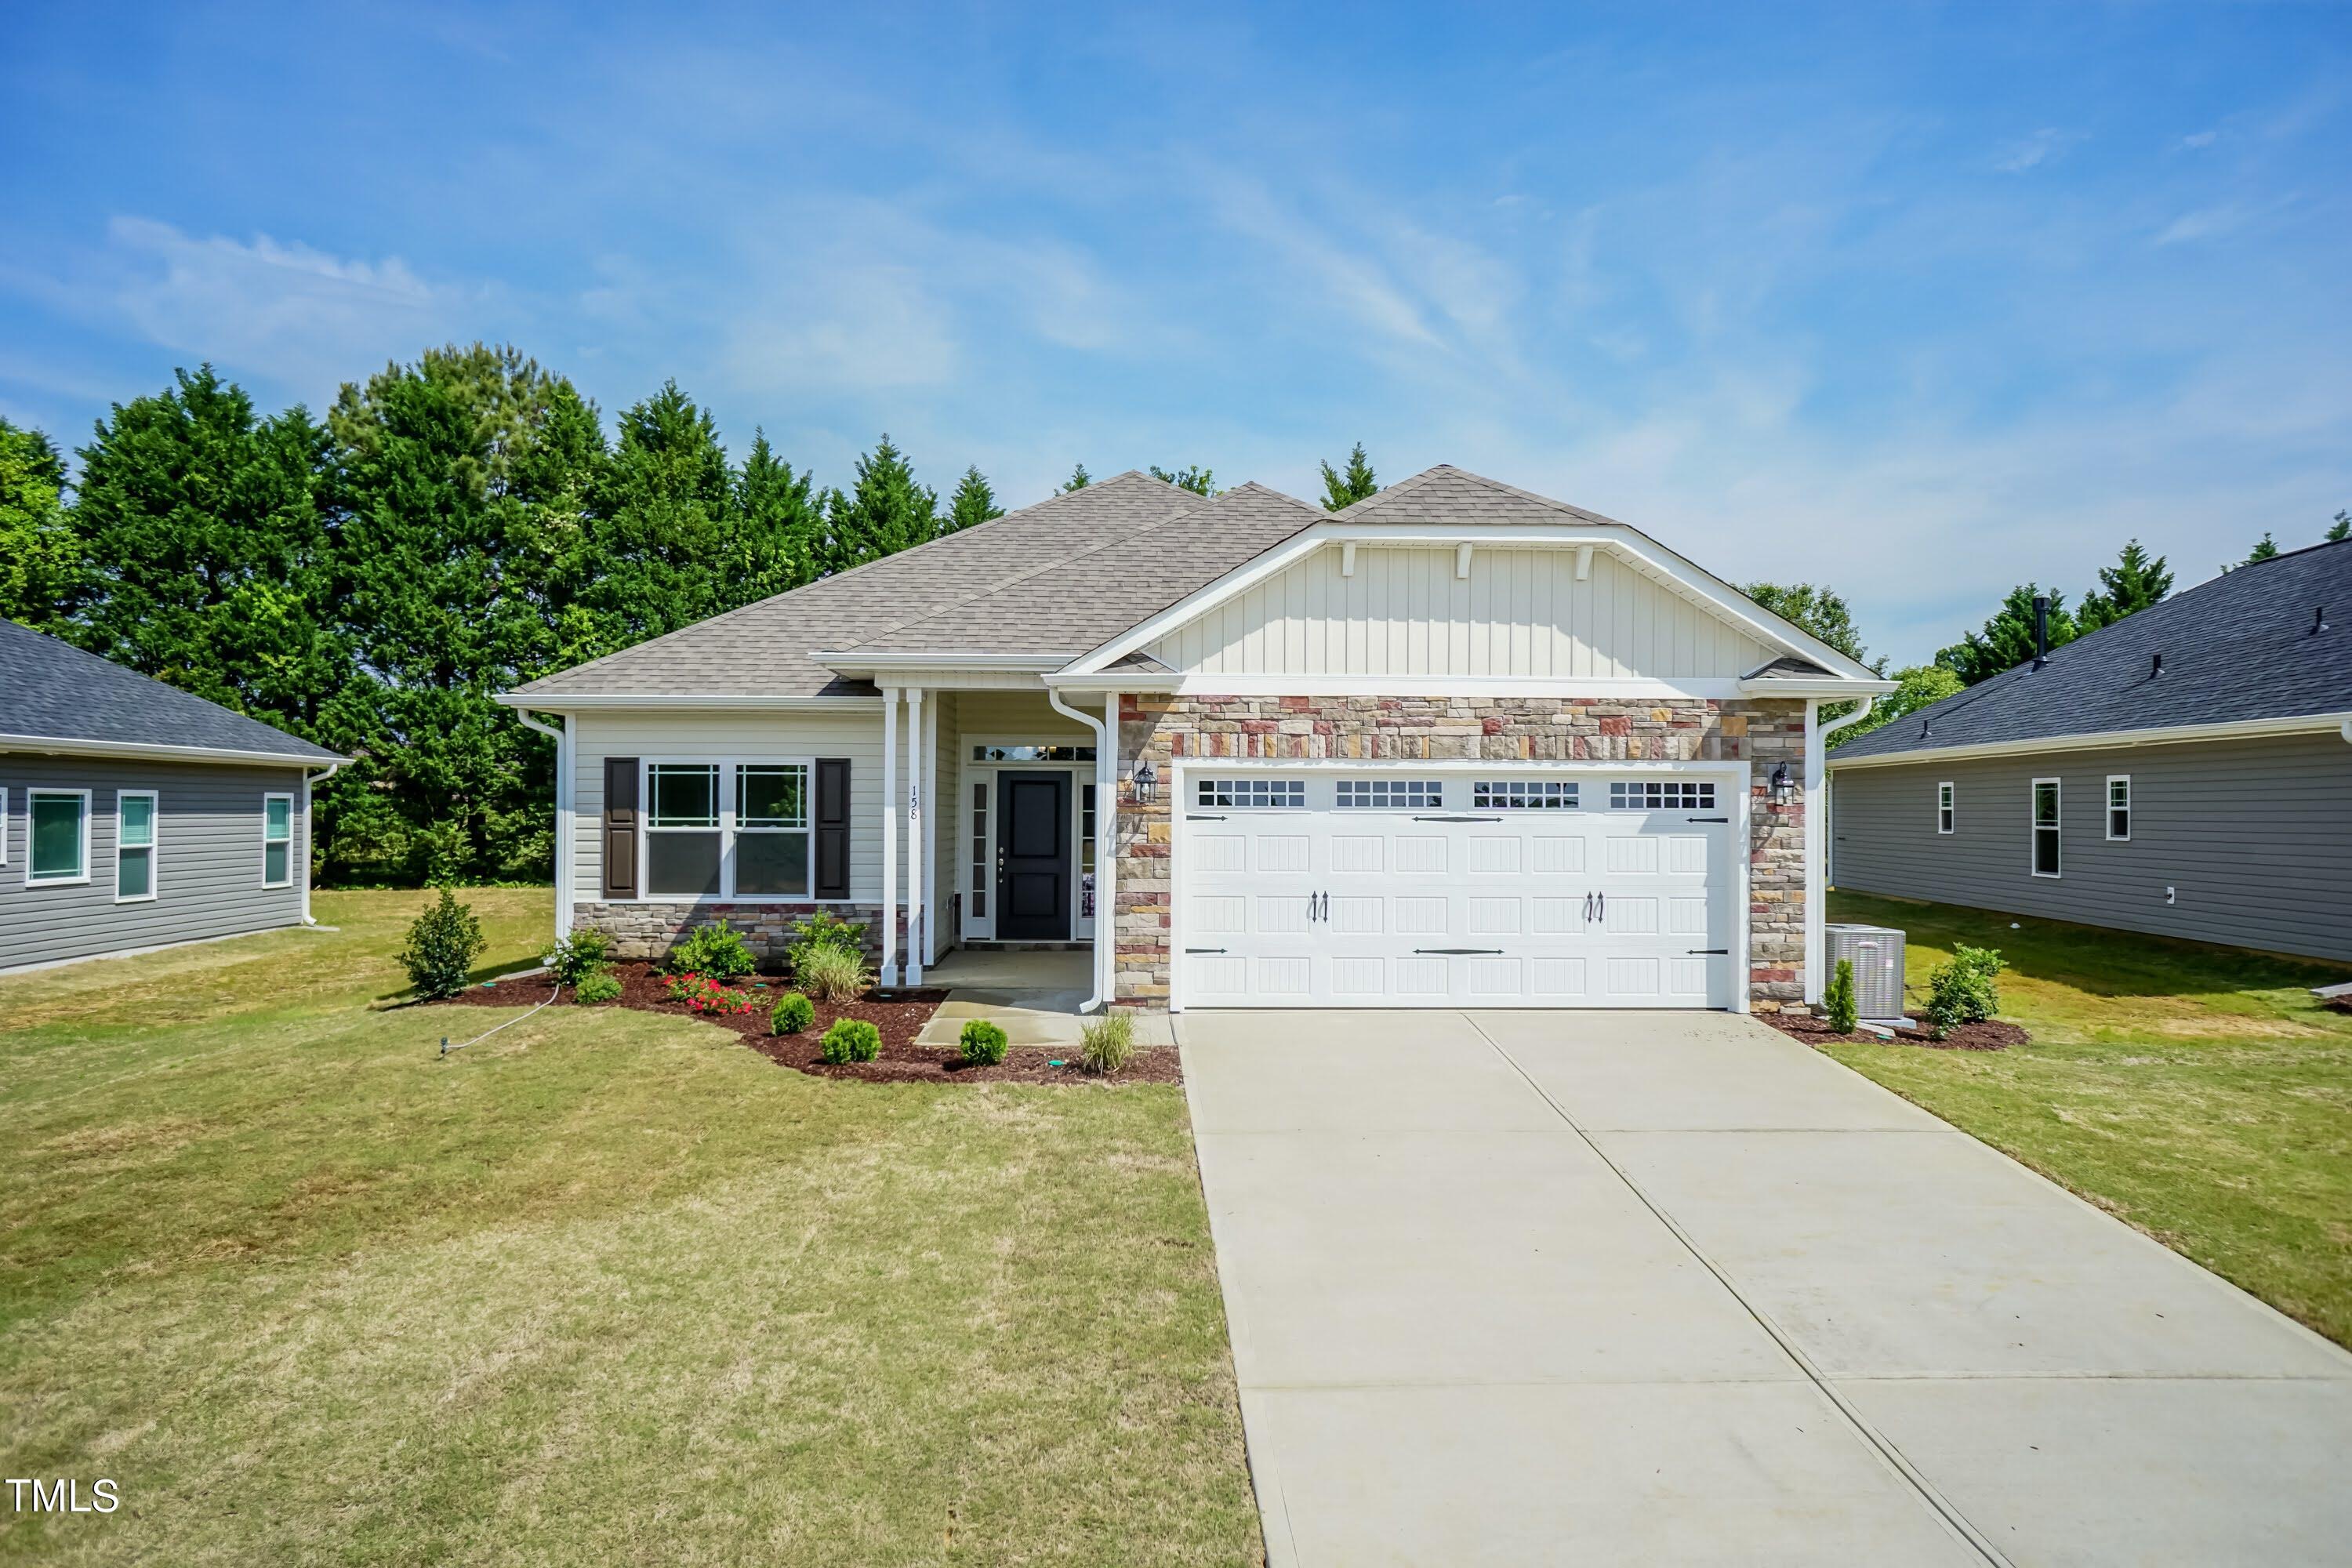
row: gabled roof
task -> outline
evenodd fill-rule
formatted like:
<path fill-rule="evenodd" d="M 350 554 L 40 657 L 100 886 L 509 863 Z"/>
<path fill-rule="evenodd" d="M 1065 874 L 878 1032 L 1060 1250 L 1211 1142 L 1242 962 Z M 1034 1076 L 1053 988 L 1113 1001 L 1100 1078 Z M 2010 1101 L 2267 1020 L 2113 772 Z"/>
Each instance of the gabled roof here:
<path fill-rule="evenodd" d="M 1613 519 L 1536 494 L 1443 463 L 1356 502 L 1334 515 L 1345 521 L 1388 523 L 1422 522 L 1454 524 L 1592 524 L 1625 527 Z"/>
<path fill-rule="evenodd" d="M 2116 733 L 2309 717 L 2317 720 L 2352 712 L 2352 541 L 2315 546 L 2242 566 L 2054 649 L 2038 671 L 2030 661 L 1836 748 L 1832 763 L 1974 746 L 2004 746 Z M 2315 633 L 2315 615 L 2324 607 L 2331 626 Z"/>
<path fill-rule="evenodd" d="M 0 750 L 40 750 L 40 741 L 58 741 L 68 750 L 97 752 L 119 747 L 132 754 L 165 754 L 175 750 L 230 753 L 236 758 L 281 758 L 290 763 L 325 763 L 345 760 L 330 751 L 16 623 L 0 618 Z"/>

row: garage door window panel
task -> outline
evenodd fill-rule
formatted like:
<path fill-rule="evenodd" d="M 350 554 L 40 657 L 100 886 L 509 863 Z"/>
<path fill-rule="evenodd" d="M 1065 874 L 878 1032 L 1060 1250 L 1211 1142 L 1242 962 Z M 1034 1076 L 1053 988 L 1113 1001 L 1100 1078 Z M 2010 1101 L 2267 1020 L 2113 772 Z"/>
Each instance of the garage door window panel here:
<path fill-rule="evenodd" d="M 1612 781 L 1610 804 L 1612 810 L 1666 810 L 1711 811 L 1717 808 L 1717 788 L 1713 783 L 1656 780 L 1625 781 Z"/>
<path fill-rule="evenodd" d="M 1574 810 L 1580 807 L 1580 786 L 1576 782 L 1550 780 L 1479 780 L 1473 783 L 1473 806 L 1477 809 L 1546 809 Z"/>
<path fill-rule="evenodd" d="M 1198 781 L 1196 801 L 1201 807 L 1298 810 L 1306 808 L 1305 783 L 1304 779 L 1236 778 L 1202 778 Z"/>

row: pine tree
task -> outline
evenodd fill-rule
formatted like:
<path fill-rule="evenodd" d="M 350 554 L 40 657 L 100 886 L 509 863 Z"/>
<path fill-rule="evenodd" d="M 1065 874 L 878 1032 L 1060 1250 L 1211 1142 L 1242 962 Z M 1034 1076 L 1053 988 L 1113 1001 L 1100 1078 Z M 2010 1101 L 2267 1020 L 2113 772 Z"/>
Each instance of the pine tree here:
<path fill-rule="evenodd" d="M 2251 564 L 2274 557 L 2280 553 L 2280 550 L 2270 532 L 2266 531 L 2263 537 L 2240 564 Z"/>
<path fill-rule="evenodd" d="M 58 452 L 44 432 L 18 427 L 0 416 L 0 616 L 43 631 L 59 632 L 78 604 L 87 568 L 74 513 L 62 503 L 67 476 Z"/>
<path fill-rule="evenodd" d="M 1934 662 L 1955 672 L 1968 686 L 1975 684 L 2031 659 L 2034 656 L 2033 599 L 2042 590 L 2031 584 L 2012 589 L 1997 613 L 1979 631 L 1967 633 L 1962 643 L 1941 649 Z M 2049 594 L 2048 641 L 2053 649 L 2074 639 L 2079 633 L 2074 618 L 2065 606 L 2064 595 L 2053 590 Z"/>
<path fill-rule="evenodd" d="M 733 478 L 711 416 L 669 382 L 620 416 L 617 441 L 603 471 L 593 531 L 595 576 L 583 588 L 583 599 L 599 612 L 618 647 L 657 637 L 715 614 L 725 600 L 719 584 L 733 531 Z"/>
<path fill-rule="evenodd" d="M 2324 535 L 2324 541 L 2329 542 L 2340 542 L 2352 537 L 2352 510 L 2340 510 L 2335 516 L 2332 524 Z"/>
<path fill-rule="evenodd" d="M 1171 470 L 1153 465 L 1148 469 L 1152 478 L 1203 497 L 1211 497 L 1218 493 L 1214 488 L 1213 470 L 1198 465 L 1192 465 L 1180 470 Z"/>
<path fill-rule="evenodd" d="M 1004 515 L 989 483 L 975 465 L 967 468 L 950 499 L 946 525 L 949 531 L 960 531 Z"/>
<path fill-rule="evenodd" d="M 2100 588 L 2085 595 L 2074 615 L 2079 633 L 2086 634 L 2161 601 L 2170 592 L 2174 579 L 2164 558 L 2150 556 L 2136 539 L 2126 542 L 2116 566 L 2099 569 Z"/>
<path fill-rule="evenodd" d="M 730 537 L 719 589 L 722 602 L 729 608 L 785 592 L 814 580 L 824 531 L 823 503 L 814 491 L 813 471 L 795 473 L 790 464 L 775 456 L 762 430 L 755 429 L 754 441 L 735 480 Z"/>
<path fill-rule="evenodd" d="M 1362 445 L 1360 441 L 1352 447 L 1344 474 L 1335 469 L 1327 459 L 1320 464 L 1327 492 L 1325 503 L 1326 510 L 1336 511 L 1377 493 L 1379 487 Z"/>
<path fill-rule="evenodd" d="M 828 510 L 829 550 L 824 565 L 828 572 L 844 570 L 929 541 L 940 531 L 935 492 L 916 483 L 908 463 L 886 433 L 873 452 L 859 458 L 855 486 L 847 497 L 835 489 Z"/>
<path fill-rule="evenodd" d="M 1070 478 L 1059 489 L 1060 493 L 1068 493 L 1088 487 L 1093 480 L 1082 461 L 1076 466 Z"/>

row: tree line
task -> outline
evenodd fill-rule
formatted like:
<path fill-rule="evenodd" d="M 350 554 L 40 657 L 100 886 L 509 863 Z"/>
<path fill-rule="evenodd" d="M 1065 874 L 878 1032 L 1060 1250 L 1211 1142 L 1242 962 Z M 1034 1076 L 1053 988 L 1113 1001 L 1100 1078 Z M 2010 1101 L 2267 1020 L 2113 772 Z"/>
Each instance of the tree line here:
<path fill-rule="evenodd" d="M 492 700 L 497 692 L 1003 514 L 989 479 L 969 467 L 943 501 L 887 435 L 857 459 L 847 486 L 822 487 L 757 433 L 739 461 L 729 458 L 710 414 L 669 382 L 612 423 L 571 384 L 509 346 L 438 348 L 343 387 L 322 418 L 299 405 L 271 414 L 206 364 L 99 419 L 72 474 L 48 435 L 0 421 L 0 615 L 357 759 L 318 789 L 315 858 L 322 884 L 545 879 L 551 866 L 552 748 Z M 1202 496 L 1215 493 L 1208 468 L 1154 469 Z M 1376 489 L 1360 446 L 1339 488 Z"/>

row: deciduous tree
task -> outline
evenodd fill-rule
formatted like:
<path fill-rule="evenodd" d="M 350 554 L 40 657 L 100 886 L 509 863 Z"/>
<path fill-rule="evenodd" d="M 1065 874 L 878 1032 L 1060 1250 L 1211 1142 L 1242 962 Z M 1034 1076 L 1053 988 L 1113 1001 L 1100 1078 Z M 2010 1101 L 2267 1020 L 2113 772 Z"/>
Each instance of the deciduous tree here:
<path fill-rule="evenodd" d="M 58 634 L 79 602 L 87 563 L 73 512 L 64 505 L 66 474 L 58 450 L 43 431 L 18 427 L 0 416 L 0 616 L 42 631 Z"/>
<path fill-rule="evenodd" d="M 1967 633 L 1962 642 L 1939 650 L 1934 662 L 1954 671 L 1967 685 L 1973 685 L 2032 658 L 2035 651 L 2033 600 L 2042 591 L 2037 584 L 2031 584 L 2012 589 L 1997 613 L 1978 631 Z M 2062 593 L 2051 590 L 2047 636 L 2051 648 L 2059 647 L 2077 637 L 2078 628 Z"/>

